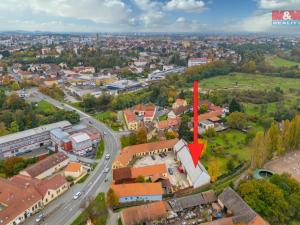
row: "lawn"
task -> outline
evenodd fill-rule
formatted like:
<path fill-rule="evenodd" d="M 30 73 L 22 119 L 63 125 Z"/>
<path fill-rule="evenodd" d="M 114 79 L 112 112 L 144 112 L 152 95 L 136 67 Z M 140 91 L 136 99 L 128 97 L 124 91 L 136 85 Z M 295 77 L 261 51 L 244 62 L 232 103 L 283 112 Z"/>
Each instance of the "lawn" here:
<path fill-rule="evenodd" d="M 300 66 L 300 63 L 298 62 L 296 62 L 284 59 L 277 56 L 271 56 L 267 58 L 267 62 L 271 65 L 275 67 L 285 67 Z"/>
<path fill-rule="evenodd" d="M 119 131 L 123 126 L 123 124 L 117 120 L 117 113 L 109 111 L 106 112 L 96 113 L 94 116 L 96 119 L 104 123 L 109 126 L 115 131 Z"/>
<path fill-rule="evenodd" d="M 85 225 L 88 218 L 93 218 L 92 223 L 95 225 L 105 225 L 108 216 L 108 212 L 105 200 L 105 193 L 99 193 L 97 197 L 92 201 L 90 203 L 88 207 L 75 219 L 71 225 Z"/>
<path fill-rule="evenodd" d="M 97 148 L 96 157 L 94 158 L 98 159 L 101 159 L 103 155 L 104 151 L 104 141 L 102 138 L 99 143 Z"/>
<path fill-rule="evenodd" d="M 273 77 L 269 76 L 252 74 L 236 73 L 231 73 L 233 74 L 223 76 L 219 76 L 206 79 L 200 81 L 199 86 L 201 88 L 210 89 L 215 90 L 213 89 L 244 90 L 269 90 L 274 88 L 279 87 L 285 91 L 287 91 L 291 88 L 300 90 L 300 79 L 290 78 Z"/>
<path fill-rule="evenodd" d="M 43 112 L 51 114 L 52 113 L 58 110 L 57 109 L 57 108 L 53 106 L 53 105 L 48 102 L 44 100 L 43 100 L 37 103 L 37 105 L 38 110 L 39 110 Z"/>
<path fill-rule="evenodd" d="M 216 137 L 206 138 L 208 144 L 203 156 L 202 161 L 205 166 L 207 166 L 209 161 L 218 161 L 221 169 L 221 173 L 224 174 L 228 172 L 227 165 L 228 161 L 232 160 L 237 167 L 242 161 L 246 161 L 250 159 L 250 152 L 245 143 L 246 134 L 240 131 L 236 130 L 229 130 L 218 133 Z"/>

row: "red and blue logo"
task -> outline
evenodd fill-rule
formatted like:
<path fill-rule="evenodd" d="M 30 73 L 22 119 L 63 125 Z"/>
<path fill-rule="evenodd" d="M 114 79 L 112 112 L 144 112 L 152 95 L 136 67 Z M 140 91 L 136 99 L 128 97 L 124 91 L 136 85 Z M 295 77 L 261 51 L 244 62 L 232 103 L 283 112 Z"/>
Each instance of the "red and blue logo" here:
<path fill-rule="evenodd" d="M 294 26 L 300 26 L 300 10 L 273 10 L 272 13 L 272 25 L 277 25 Z"/>

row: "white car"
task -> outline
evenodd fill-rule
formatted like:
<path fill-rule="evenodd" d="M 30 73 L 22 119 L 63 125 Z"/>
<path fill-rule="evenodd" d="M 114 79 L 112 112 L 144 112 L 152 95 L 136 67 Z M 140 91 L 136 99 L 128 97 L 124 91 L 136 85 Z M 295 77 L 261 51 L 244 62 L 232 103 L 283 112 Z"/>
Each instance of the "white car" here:
<path fill-rule="evenodd" d="M 38 223 L 39 222 L 43 220 L 44 216 L 42 213 L 38 215 L 35 221 Z"/>
<path fill-rule="evenodd" d="M 81 192 L 77 192 L 73 197 L 74 200 L 78 199 L 81 195 Z"/>
<path fill-rule="evenodd" d="M 106 160 L 109 160 L 110 158 L 110 154 L 106 154 L 105 157 Z"/>
<path fill-rule="evenodd" d="M 110 170 L 109 166 L 108 168 L 107 166 L 104 170 L 104 173 L 108 173 Z"/>

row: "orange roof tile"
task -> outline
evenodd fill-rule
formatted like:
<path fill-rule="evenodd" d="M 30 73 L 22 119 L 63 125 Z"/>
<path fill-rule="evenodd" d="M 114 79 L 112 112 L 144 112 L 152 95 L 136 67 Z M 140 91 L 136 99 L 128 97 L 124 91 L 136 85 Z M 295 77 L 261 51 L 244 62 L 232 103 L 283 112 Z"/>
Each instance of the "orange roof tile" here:
<path fill-rule="evenodd" d="M 161 219 L 166 217 L 167 215 L 167 207 L 165 203 L 166 202 L 161 201 L 139 206 L 133 207 L 125 209 L 122 211 L 121 216 L 123 220 L 123 224 L 126 225 L 134 225 L 140 223 L 152 221 Z"/>
<path fill-rule="evenodd" d="M 160 183 L 133 183 L 129 184 L 124 184 L 112 185 L 111 187 L 114 191 L 117 196 L 120 197 L 140 196 L 153 195 L 161 195 L 164 193 Z"/>
<path fill-rule="evenodd" d="M 22 187 L 22 188 L 15 185 L 10 181 L 2 178 L 0 178 L 0 203 L 6 206 L 1 210 L 0 211 L 0 220 L 1 220 L 3 224 L 7 224 L 13 220 L 19 215 L 21 214 L 30 207 L 35 204 L 42 199 L 42 197 L 39 193 L 34 187 L 30 186 Z"/>
<path fill-rule="evenodd" d="M 210 111 L 212 112 L 205 113 L 198 116 L 199 123 L 200 122 L 213 118 L 211 119 L 215 119 L 215 117 L 218 117 L 222 115 L 222 111 Z"/>
<path fill-rule="evenodd" d="M 165 129 L 170 128 L 170 127 L 179 125 L 181 121 L 181 118 L 177 117 L 178 118 L 170 118 L 166 120 L 160 121 L 157 123 L 157 128 L 160 129 Z"/>
<path fill-rule="evenodd" d="M 151 176 L 155 174 L 162 174 L 167 172 L 167 169 L 165 164 L 156 164 L 158 165 L 153 165 L 141 167 L 135 167 L 131 169 L 131 174 L 132 178 L 137 178 L 139 176 L 145 176 L 143 177 Z"/>
<path fill-rule="evenodd" d="M 144 104 L 139 104 L 133 107 L 134 112 L 135 111 L 146 111 L 144 112 L 149 111 L 155 111 L 156 106 L 152 104 L 142 105 Z"/>
<path fill-rule="evenodd" d="M 134 156 L 138 153 L 149 152 L 161 149 L 169 148 L 173 148 L 174 146 L 178 141 L 178 139 L 172 139 L 170 140 L 166 140 L 148 143 L 130 146 L 128 146 L 122 149 L 117 157 L 115 158 L 114 162 L 120 162 L 123 166 L 127 166 Z"/>
<path fill-rule="evenodd" d="M 66 168 L 65 171 L 68 172 L 77 172 L 81 170 L 82 165 L 80 163 L 74 162 L 70 162 Z"/>
<path fill-rule="evenodd" d="M 128 123 L 136 121 L 136 115 L 131 110 L 127 109 L 123 111 L 125 118 L 126 119 Z"/>

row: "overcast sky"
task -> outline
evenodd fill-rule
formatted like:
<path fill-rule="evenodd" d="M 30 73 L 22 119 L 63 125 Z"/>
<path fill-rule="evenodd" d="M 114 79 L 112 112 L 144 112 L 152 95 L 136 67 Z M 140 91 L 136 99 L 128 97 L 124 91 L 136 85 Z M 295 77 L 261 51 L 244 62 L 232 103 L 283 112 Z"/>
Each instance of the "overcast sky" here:
<path fill-rule="evenodd" d="M 292 28 L 272 27 L 271 18 L 271 11 L 274 9 L 300 9 L 300 0 L 0 0 L 0 30 L 5 31 L 14 30 L 68 32 L 225 32 L 279 32 L 295 32 L 300 30 L 300 26 Z"/>

